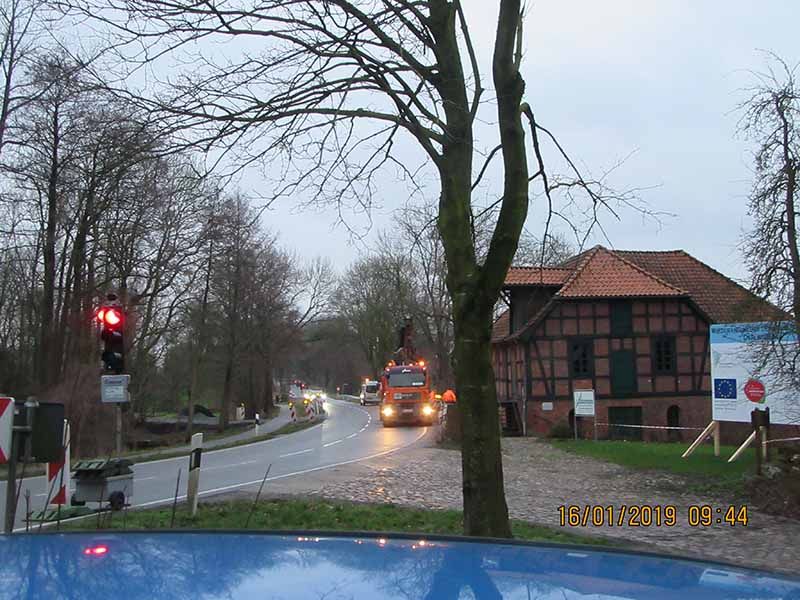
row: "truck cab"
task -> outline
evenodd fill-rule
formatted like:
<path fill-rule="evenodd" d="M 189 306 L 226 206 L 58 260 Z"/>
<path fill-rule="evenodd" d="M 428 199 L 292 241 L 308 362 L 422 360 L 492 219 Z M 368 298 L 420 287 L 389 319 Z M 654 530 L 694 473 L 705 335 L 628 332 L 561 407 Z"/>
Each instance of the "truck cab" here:
<path fill-rule="evenodd" d="M 438 410 L 431 391 L 430 377 L 424 364 L 420 362 L 415 364 L 388 366 L 384 371 L 381 381 L 381 404 L 380 417 L 384 427 L 399 424 L 413 424 L 432 425 L 437 419 Z"/>

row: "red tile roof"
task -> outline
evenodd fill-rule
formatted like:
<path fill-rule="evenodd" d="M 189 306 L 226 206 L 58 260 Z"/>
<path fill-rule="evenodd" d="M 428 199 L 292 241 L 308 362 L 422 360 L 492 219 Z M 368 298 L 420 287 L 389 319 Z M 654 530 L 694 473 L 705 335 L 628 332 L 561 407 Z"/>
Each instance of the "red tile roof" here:
<path fill-rule="evenodd" d="M 614 251 L 618 255 L 624 257 L 649 272 L 685 290 L 703 312 L 715 323 L 755 321 L 786 318 L 787 315 L 774 306 L 766 302 L 742 286 L 682 250 L 657 252 L 637 251 Z"/>
<path fill-rule="evenodd" d="M 505 286 L 532 285 L 559 286 L 565 282 L 573 273 L 573 269 L 550 267 L 514 267 L 512 266 L 507 273 L 505 281 Z"/>
<path fill-rule="evenodd" d="M 671 251 L 616 251 L 597 246 L 565 261 L 557 267 L 511 267 L 506 280 L 506 286 L 560 286 L 554 297 L 522 328 L 509 337 L 509 312 L 503 313 L 493 325 L 492 342 L 518 337 L 548 313 L 553 303 L 561 299 L 644 297 L 688 297 L 711 322 L 743 322 L 787 318 L 786 314 L 767 302 L 759 298 L 737 283 L 681 250 Z"/>
<path fill-rule="evenodd" d="M 599 298 L 687 296 L 686 292 L 649 273 L 637 265 L 602 247 L 597 247 L 585 256 L 571 277 L 557 293 L 557 296 L 564 298 Z"/>

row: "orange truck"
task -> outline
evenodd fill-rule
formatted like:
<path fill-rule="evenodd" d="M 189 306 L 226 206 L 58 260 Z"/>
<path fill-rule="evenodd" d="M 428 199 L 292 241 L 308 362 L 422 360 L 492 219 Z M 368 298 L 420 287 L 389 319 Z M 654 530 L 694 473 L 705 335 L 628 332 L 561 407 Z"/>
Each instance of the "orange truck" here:
<path fill-rule="evenodd" d="M 380 417 L 384 427 L 401 424 L 413 424 L 430 425 L 436 422 L 438 418 L 438 401 L 431 387 L 431 379 L 424 362 L 420 361 L 412 364 L 396 365 L 390 363 L 383 372 L 380 383 L 380 395 L 381 399 Z"/>

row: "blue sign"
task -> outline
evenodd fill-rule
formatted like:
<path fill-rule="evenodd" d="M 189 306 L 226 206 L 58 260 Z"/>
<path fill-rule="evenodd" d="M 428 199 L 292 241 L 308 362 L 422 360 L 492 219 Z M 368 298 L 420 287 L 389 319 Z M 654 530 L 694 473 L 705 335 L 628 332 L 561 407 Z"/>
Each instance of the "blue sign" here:
<path fill-rule="evenodd" d="M 720 379 L 714 379 L 714 397 L 722 399 L 737 399 L 737 394 L 736 379 L 730 378 L 724 378 Z"/>

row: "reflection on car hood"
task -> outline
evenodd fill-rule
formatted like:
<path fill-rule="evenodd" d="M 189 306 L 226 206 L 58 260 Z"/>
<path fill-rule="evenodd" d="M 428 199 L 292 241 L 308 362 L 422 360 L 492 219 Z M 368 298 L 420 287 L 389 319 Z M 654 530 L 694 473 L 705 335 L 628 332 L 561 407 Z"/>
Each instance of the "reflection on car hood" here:
<path fill-rule="evenodd" d="M 175 598 L 230 599 L 299 598 L 387 598 L 520 598 L 560 599 L 585 598 L 760 598 L 800 598 L 800 581 L 777 575 L 701 562 L 580 547 L 466 541 L 458 539 L 360 536 L 355 537 L 326 534 L 277 534 L 220 532 L 106 533 L 82 533 L 0 536 L 0 598 L 143 599 Z"/>

